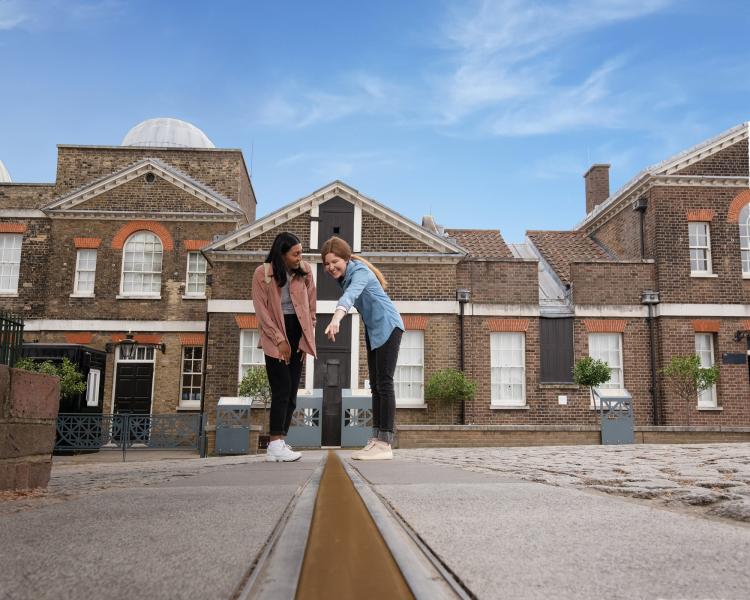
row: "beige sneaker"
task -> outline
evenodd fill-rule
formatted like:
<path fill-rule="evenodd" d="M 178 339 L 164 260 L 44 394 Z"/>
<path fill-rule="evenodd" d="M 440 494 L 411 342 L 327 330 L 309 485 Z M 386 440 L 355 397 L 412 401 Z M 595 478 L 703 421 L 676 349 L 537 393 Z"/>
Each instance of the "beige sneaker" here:
<path fill-rule="evenodd" d="M 357 460 L 389 460 L 393 459 L 393 455 L 391 445 L 382 441 L 376 440 L 369 449 L 364 449 L 358 452 L 356 456 L 351 457 Z"/>
<path fill-rule="evenodd" d="M 353 452 L 351 456 L 352 459 L 359 460 L 359 455 L 364 452 L 369 451 L 377 441 L 377 438 L 370 438 L 365 446 L 359 450 Z"/>

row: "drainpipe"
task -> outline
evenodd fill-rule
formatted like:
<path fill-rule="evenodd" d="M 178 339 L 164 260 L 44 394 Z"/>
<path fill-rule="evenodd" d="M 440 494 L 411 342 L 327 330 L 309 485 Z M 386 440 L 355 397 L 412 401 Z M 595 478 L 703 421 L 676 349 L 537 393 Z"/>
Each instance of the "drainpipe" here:
<path fill-rule="evenodd" d="M 647 321 L 649 330 L 650 348 L 650 357 L 651 379 L 650 393 L 652 398 L 653 414 L 653 425 L 662 425 L 662 413 L 658 385 L 656 362 L 656 343 L 655 318 L 655 307 L 659 302 L 659 293 L 651 290 L 646 290 L 642 292 L 641 299 L 642 304 L 647 305 L 648 313 Z"/>
<path fill-rule="evenodd" d="M 456 293 L 457 300 L 459 303 L 459 335 L 460 339 L 459 360 L 460 371 L 464 373 L 465 369 L 464 321 L 465 304 L 470 301 L 471 293 L 470 289 L 458 289 Z M 461 424 L 465 424 L 465 403 L 462 399 L 461 406 L 461 411 L 460 420 Z"/>
<path fill-rule="evenodd" d="M 205 457 L 207 453 L 207 441 L 205 437 L 206 433 L 207 417 L 204 412 L 205 402 L 205 393 L 207 370 L 208 348 L 208 341 L 210 314 L 206 305 L 203 352 L 202 369 L 200 409 L 200 430 L 199 435 L 203 442 L 203 446 L 201 450 L 201 458 Z M 206 284 L 207 292 L 212 284 L 212 273 L 208 273 L 206 280 Z M 201 254 L 212 268 L 213 265 L 203 250 L 199 250 Z M 208 302 L 208 293 L 206 302 Z"/>

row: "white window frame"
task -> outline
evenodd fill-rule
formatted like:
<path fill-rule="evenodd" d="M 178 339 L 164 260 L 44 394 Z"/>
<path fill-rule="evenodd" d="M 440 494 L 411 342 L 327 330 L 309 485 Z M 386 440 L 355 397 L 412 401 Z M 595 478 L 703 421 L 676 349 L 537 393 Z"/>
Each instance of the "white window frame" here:
<path fill-rule="evenodd" d="M 0 294 L 9 295 L 9 294 L 16 295 L 18 292 L 18 285 L 20 269 L 23 234 L 3 233 L 0 236 Z"/>
<path fill-rule="evenodd" d="M 237 387 L 239 391 L 239 385 L 244 375 L 250 367 L 265 367 L 265 357 L 262 348 L 258 348 L 259 338 L 259 331 L 256 329 L 242 329 L 240 335 L 239 361 Z"/>
<path fill-rule="evenodd" d="M 695 333 L 695 353 L 700 357 L 700 368 L 709 368 L 715 365 L 714 334 L 710 333 Z M 712 408 L 717 408 L 717 395 L 716 384 L 698 393 L 697 406 L 699 409 Z"/>
<path fill-rule="evenodd" d="M 424 330 L 406 330 L 402 336 L 394 377 L 394 384 L 396 400 L 396 406 L 424 405 Z"/>
<path fill-rule="evenodd" d="M 186 278 L 185 285 L 185 297 L 190 298 L 205 298 L 206 279 L 207 271 L 207 261 L 200 251 L 192 251 L 187 254 Z M 192 291 L 190 286 L 194 286 L 190 279 L 197 281 L 196 285 L 201 291 Z M 196 259 L 191 265 L 191 258 Z"/>
<path fill-rule="evenodd" d="M 490 334 L 491 397 L 491 407 L 511 407 L 526 406 L 525 339 L 525 332 L 495 332 Z M 520 396 L 513 393 L 520 386 Z"/>
<path fill-rule="evenodd" d="M 702 221 L 692 221 L 688 223 L 689 227 L 690 272 L 692 276 L 704 276 L 713 274 L 712 269 L 711 241 L 710 222 Z M 705 262 L 705 269 L 700 267 L 700 262 Z M 701 242 L 700 238 L 705 236 L 705 242 Z M 700 231 L 699 228 L 704 228 L 704 231 Z"/>
<path fill-rule="evenodd" d="M 130 359 L 123 357 L 121 353 L 121 347 L 117 345 L 116 362 L 155 362 L 155 348 L 152 346 L 136 345 L 134 357 Z"/>
<path fill-rule="evenodd" d="M 739 216 L 739 226 L 742 272 L 743 278 L 750 278 L 750 204 L 746 204 L 741 210 Z"/>
<path fill-rule="evenodd" d="M 181 367 L 180 390 L 179 404 L 180 408 L 200 408 L 201 402 L 201 394 L 203 378 L 203 353 L 204 347 L 200 345 L 187 345 L 182 347 L 181 360 Z M 194 392 L 196 386 L 192 384 L 196 376 L 198 376 L 197 399 L 183 399 L 186 388 Z M 191 357 L 187 359 L 186 354 L 188 350 L 195 351 L 196 349 L 200 351 L 200 358 Z M 198 371 L 192 370 L 186 372 L 186 366 L 188 362 L 195 368 L 197 362 Z M 191 385 L 185 387 L 185 377 L 191 377 Z"/>
<path fill-rule="evenodd" d="M 603 389 L 609 388 L 614 389 L 625 389 L 624 375 L 623 338 L 623 334 L 619 332 L 613 332 L 609 333 L 589 333 L 588 341 L 590 357 L 605 362 L 610 368 L 611 372 L 611 376 L 608 382 L 597 387 Z M 591 395 L 592 405 L 598 408 L 600 404 L 596 395 L 592 393 Z"/>
<path fill-rule="evenodd" d="M 86 397 L 87 407 L 96 407 L 99 403 L 99 392 L 101 377 L 101 370 L 92 368 L 89 371 L 87 378 Z"/>
<path fill-rule="evenodd" d="M 76 267 L 73 294 L 74 296 L 89 297 L 93 297 L 95 294 L 96 268 L 97 258 L 97 249 L 78 249 L 76 257 Z M 91 280 L 91 290 L 81 290 L 81 273 L 92 273 Z M 85 269 L 82 263 L 82 258 L 93 255 L 93 262 L 90 258 L 85 261 Z"/>
<path fill-rule="evenodd" d="M 123 253 L 121 266 L 120 293 L 120 298 L 152 298 L 157 299 L 161 297 L 161 277 L 163 266 L 163 244 L 157 235 L 148 230 L 140 230 L 131 235 L 123 246 Z M 153 279 L 149 288 L 157 287 L 158 291 L 143 291 L 143 281 L 140 290 L 126 290 L 126 277 L 128 273 L 148 275 Z M 126 270 L 128 254 L 135 252 L 127 249 L 130 244 L 153 244 L 154 252 L 147 253 L 144 251 L 140 252 L 142 258 L 140 262 L 134 262 L 134 266 L 139 264 L 141 269 Z M 158 255 L 158 270 L 154 268 L 156 258 L 152 259 L 150 266 L 145 259 L 148 254 Z M 145 270 L 148 266 L 152 267 L 152 270 Z"/>

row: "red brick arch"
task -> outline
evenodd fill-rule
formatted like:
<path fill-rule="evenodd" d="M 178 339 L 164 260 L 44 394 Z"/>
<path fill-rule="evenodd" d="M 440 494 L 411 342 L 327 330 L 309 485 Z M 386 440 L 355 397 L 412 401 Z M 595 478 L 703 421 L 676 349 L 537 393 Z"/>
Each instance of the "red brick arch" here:
<path fill-rule="evenodd" d="M 737 194 L 730 205 L 728 212 L 727 222 L 737 223 L 739 219 L 739 214 L 744 207 L 746 205 L 750 203 L 750 190 L 744 190 Z"/>
<path fill-rule="evenodd" d="M 160 238 L 164 250 L 172 251 L 174 248 L 174 242 L 172 237 L 168 230 L 160 223 L 153 221 L 133 221 L 126 224 L 120 228 L 113 238 L 112 243 L 112 249 L 122 250 L 125 242 L 132 234 L 138 231 L 145 230 L 150 231 Z"/>

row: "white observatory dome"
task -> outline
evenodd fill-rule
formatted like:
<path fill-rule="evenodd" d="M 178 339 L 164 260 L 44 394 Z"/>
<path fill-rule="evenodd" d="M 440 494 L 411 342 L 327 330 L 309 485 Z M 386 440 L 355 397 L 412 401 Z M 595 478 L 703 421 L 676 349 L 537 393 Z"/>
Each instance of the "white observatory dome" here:
<path fill-rule="evenodd" d="M 188 122 L 172 118 L 156 118 L 143 121 L 132 128 L 126 135 L 120 145 L 124 146 L 157 147 L 204 148 L 214 148 L 215 146 L 203 131 Z"/>
<path fill-rule="evenodd" d="M 13 183 L 9 173 L 6 168 L 1 159 L 0 162 L 0 183 Z"/>

